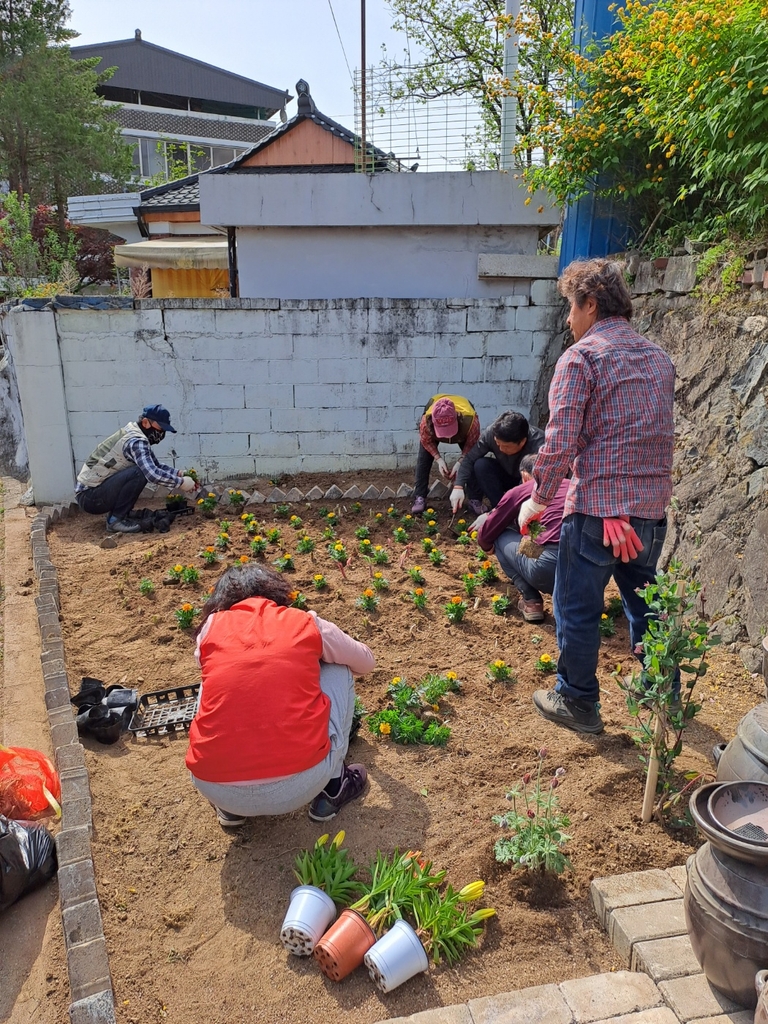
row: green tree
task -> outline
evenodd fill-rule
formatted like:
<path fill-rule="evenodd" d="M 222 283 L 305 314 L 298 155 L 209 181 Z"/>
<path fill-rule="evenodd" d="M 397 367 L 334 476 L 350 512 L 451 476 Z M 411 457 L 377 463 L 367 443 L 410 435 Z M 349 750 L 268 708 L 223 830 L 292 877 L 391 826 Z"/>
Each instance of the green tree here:
<path fill-rule="evenodd" d="M 35 294 L 47 285 L 56 285 L 55 291 L 63 291 L 62 283 L 66 278 L 67 290 L 74 290 L 80 283 L 79 275 L 75 269 L 81 244 L 70 227 L 62 237 L 52 226 L 53 220 L 46 208 L 35 208 L 26 194 L 20 200 L 13 191 L 2 197 L 0 204 L 0 265 L 5 281 L 5 292 L 11 295 Z"/>
<path fill-rule="evenodd" d="M 97 85 L 111 77 L 111 71 L 96 74 L 97 59 L 73 61 L 66 40 L 75 34 L 63 25 L 70 12 L 67 4 L 61 0 L 0 0 L 0 175 L 20 198 L 27 193 L 34 204 L 51 202 L 57 205 L 59 230 L 63 238 L 66 228 L 66 196 L 121 188 L 131 173 L 130 151 L 121 138 L 120 129 L 95 91 Z"/>
<path fill-rule="evenodd" d="M 410 52 L 404 63 L 389 62 L 388 67 L 398 76 L 403 94 L 424 100 L 447 96 L 470 96 L 479 104 L 489 137 L 496 142 L 500 139 L 502 98 L 513 94 L 516 99 L 518 135 L 527 135 L 533 127 L 536 111 L 529 98 L 529 86 L 550 90 L 556 70 L 546 58 L 551 39 L 570 43 L 573 20 L 573 0 L 522 0 L 520 16 L 515 26 L 505 12 L 505 0 L 386 0 L 395 17 L 394 28 L 406 34 L 409 43 L 419 54 L 419 60 L 412 64 Z M 504 75 L 504 49 L 506 37 L 514 29 L 518 35 L 518 81 L 510 82 Z"/>

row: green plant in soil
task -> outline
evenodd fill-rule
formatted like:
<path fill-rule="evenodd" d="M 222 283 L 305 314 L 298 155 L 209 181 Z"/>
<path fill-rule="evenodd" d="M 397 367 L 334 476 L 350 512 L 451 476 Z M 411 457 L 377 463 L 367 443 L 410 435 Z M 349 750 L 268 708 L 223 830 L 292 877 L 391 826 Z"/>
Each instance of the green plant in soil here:
<path fill-rule="evenodd" d="M 378 605 L 378 598 L 374 590 L 370 588 L 366 588 L 356 602 L 357 606 L 366 611 L 374 611 Z"/>
<path fill-rule="evenodd" d="M 271 528 L 266 531 L 265 535 L 268 542 L 272 544 L 279 544 L 281 540 L 281 532 L 279 528 Z"/>
<path fill-rule="evenodd" d="M 428 557 L 431 563 L 436 566 L 442 565 L 446 558 L 446 557 L 438 548 L 434 547 L 429 551 Z"/>
<path fill-rule="evenodd" d="M 304 535 L 297 540 L 297 552 L 301 554 L 308 554 L 314 551 L 315 547 L 315 543 L 313 539 L 306 535 Z"/>
<path fill-rule="evenodd" d="M 372 541 L 368 538 L 364 538 L 359 541 L 358 548 L 359 553 L 364 556 L 369 555 L 372 549 Z"/>
<path fill-rule="evenodd" d="M 283 518 L 287 519 L 290 514 L 290 504 L 278 504 L 275 506 L 274 513 L 277 518 Z"/>
<path fill-rule="evenodd" d="M 394 539 L 397 543 L 404 544 L 408 544 L 408 534 L 405 528 L 401 526 L 399 526 L 394 529 L 393 534 Z"/>
<path fill-rule="evenodd" d="M 351 509 L 354 513 L 359 514 L 362 510 L 362 504 L 359 502 L 355 502 L 351 504 Z"/>
<path fill-rule="evenodd" d="M 194 468 L 189 468 L 183 471 L 183 475 L 188 476 L 196 483 L 200 483 L 198 473 Z"/>
<path fill-rule="evenodd" d="M 430 519 L 426 521 L 425 530 L 428 536 L 434 536 L 438 534 L 439 528 L 437 523 L 435 519 Z"/>
<path fill-rule="evenodd" d="M 268 542 L 266 538 L 259 535 L 252 538 L 249 545 L 251 553 L 255 556 L 263 555 L 266 551 Z"/>
<path fill-rule="evenodd" d="M 294 590 L 289 595 L 292 607 L 304 610 L 307 608 L 307 598 L 300 590 Z"/>
<path fill-rule="evenodd" d="M 298 530 L 302 528 L 303 522 L 300 516 L 294 515 L 290 515 L 289 524 L 293 529 Z"/>
<path fill-rule="evenodd" d="M 540 655 L 536 661 L 534 666 L 537 671 L 544 674 L 549 674 L 556 671 L 556 663 L 552 657 L 552 656 L 545 652 Z"/>
<path fill-rule="evenodd" d="M 496 682 L 503 682 L 516 683 L 517 679 L 516 675 L 510 666 L 502 659 L 497 659 L 488 665 L 488 678 Z"/>
<path fill-rule="evenodd" d="M 329 556 L 334 560 L 343 564 L 348 561 L 348 554 L 344 545 L 341 541 L 337 541 L 333 544 L 329 544 L 327 549 Z"/>
<path fill-rule="evenodd" d="M 494 615 L 504 616 L 510 607 L 511 602 L 507 596 L 497 594 L 492 597 L 491 602 L 491 609 Z"/>
<path fill-rule="evenodd" d="M 216 549 L 212 544 L 199 551 L 199 557 L 202 558 L 206 565 L 210 566 L 215 564 L 220 560 L 220 556 L 217 554 Z"/>
<path fill-rule="evenodd" d="M 615 635 L 616 629 L 614 619 L 606 613 L 602 613 L 599 625 L 599 632 L 602 637 L 611 637 Z"/>
<path fill-rule="evenodd" d="M 373 549 L 370 555 L 370 558 L 374 565 L 384 565 L 389 563 L 389 552 L 381 545 L 374 545 Z"/>
<path fill-rule="evenodd" d="M 364 525 L 355 529 L 354 534 L 357 539 L 360 540 L 368 539 L 370 536 L 370 528 Z"/>
<path fill-rule="evenodd" d="M 472 543 L 472 541 L 469 535 L 466 531 L 462 531 L 456 538 L 456 543 L 462 546 L 467 546 Z"/>
<path fill-rule="evenodd" d="M 152 580 L 148 578 L 144 578 L 140 581 L 139 588 L 141 595 L 145 597 L 152 597 L 155 592 L 155 586 Z"/>
<path fill-rule="evenodd" d="M 539 750 L 535 774 L 526 773 L 519 784 L 514 786 L 506 795 L 506 799 L 512 802 L 512 810 L 492 817 L 492 821 L 510 834 L 498 839 L 493 849 L 497 861 L 534 872 L 548 872 L 560 874 L 572 866 L 562 850 L 571 838 L 564 830 L 570 825 L 570 819 L 559 811 L 559 801 L 555 792 L 565 774 L 565 769 L 557 768 L 553 776 L 543 776 L 543 767 L 548 754 L 546 747 Z"/>
<path fill-rule="evenodd" d="M 322 890 L 332 899 L 337 906 L 346 906 L 361 893 L 362 885 L 353 878 L 359 869 L 347 852 L 341 848 L 345 837 L 345 831 L 339 831 L 330 843 L 328 833 L 322 836 L 316 841 L 312 850 L 304 850 L 296 858 L 294 864 L 294 875 L 300 884 L 313 886 Z"/>
<path fill-rule="evenodd" d="M 227 520 L 219 520 L 219 526 L 220 532 L 229 533 L 231 526 L 231 522 Z"/>
<path fill-rule="evenodd" d="M 426 521 L 430 519 L 434 519 L 437 520 L 438 516 L 434 508 L 429 507 L 422 514 L 422 519 Z"/>
<path fill-rule="evenodd" d="M 201 577 L 198 569 L 191 565 L 187 565 L 182 569 L 181 580 L 186 585 L 191 585 L 197 583 Z"/>
<path fill-rule="evenodd" d="M 212 517 L 217 505 L 218 501 L 216 494 L 213 492 L 208 492 L 206 495 L 197 499 L 197 505 L 201 512 L 207 516 Z"/>
<path fill-rule="evenodd" d="M 407 530 L 414 528 L 415 523 L 413 515 L 409 513 L 407 513 L 402 516 L 401 521 L 401 525 Z"/>
<path fill-rule="evenodd" d="M 337 535 L 335 530 L 332 525 L 328 525 L 323 529 L 322 536 L 324 540 L 335 540 Z"/>
<path fill-rule="evenodd" d="M 272 563 L 275 565 L 279 572 L 283 572 L 294 569 L 294 565 L 291 553 L 285 552 Z"/>
<path fill-rule="evenodd" d="M 439 702 L 446 694 L 460 692 L 461 684 L 455 672 L 449 671 L 442 675 L 428 674 L 422 681 L 418 691 L 426 704 L 433 706 Z"/>
<path fill-rule="evenodd" d="M 319 591 L 327 587 L 327 580 L 325 576 L 320 573 L 314 574 L 312 582 L 315 589 Z"/>
<path fill-rule="evenodd" d="M 325 520 L 328 526 L 334 527 L 339 524 L 340 518 L 336 512 L 325 510 L 321 510 L 322 514 L 321 518 Z"/>
<path fill-rule="evenodd" d="M 394 506 L 387 507 L 386 514 L 391 518 L 399 518 L 400 514 Z"/>
<path fill-rule="evenodd" d="M 629 712 L 637 724 L 631 728 L 633 739 L 641 749 L 641 760 L 648 769 L 652 759 L 656 762 L 658 773 L 653 814 L 660 817 L 677 805 L 687 785 L 678 790 L 674 763 L 682 749 L 684 731 L 703 707 L 694 698 L 695 685 L 708 669 L 707 652 L 720 642 L 720 637 L 712 634 L 706 621 L 696 615 L 695 606 L 701 586 L 679 562 L 671 561 L 668 571 L 657 573 L 654 583 L 648 585 L 640 592 L 652 616 L 647 619 L 647 630 L 634 652 L 642 659 L 643 671 L 633 673 L 628 682 L 615 675 L 626 699 Z"/>
<path fill-rule="evenodd" d="M 424 588 L 420 587 L 417 587 L 409 592 L 409 596 L 415 606 L 421 610 L 425 609 L 428 599 Z"/>
<path fill-rule="evenodd" d="M 536 541 L 543 531 L 544 527 L 540 520 L 534 519 L 528 522 L 528 533 L 532 540 Z"/>
<path fill-rule="evenodd" d="M 460 623 L 463 619 L 467 610 L 467 605 L 459 595 L 453 597 L 443 606 L 446 616 L 451 623 Z"/>
<path fill-rule="evenodd" d="M 379 512 L 374 515 L 374 523 L 377 524 L 383 521 L 384 515 L 383 513 Z"/>
<path fill-rule="evenodd" d="M 174 612 L 175 617 L 180 629 L 186 629 L 190 627 L 198 611 L 191 603 L 184 603 L 181 607 Z"/>
<path fill-rule="evenodd" d="M 228 494 L 230 506 L 231 505 L 236 508 L 240 508 L 246 502 L 246 497 L 241 490 L 229 489 Z"/>
<path fill-rule="evenodd" d="M 420 892 L 414 898 L 411 909 L 415 931 L 427 954 L 436 965 L 444 961 L 450 964 L 456 964 L 468 949 L 476 946 L 483 929 L 483 922 L 495 914 L 494 908 L 481 908 L 470 914 L 467 904 L 481 898 L 484 892 L 485 882 L 480 881 L 469 884 L 457 892 L 448 884 L 443 892 L 433 887 Z"/>
<path fill-rule="evenodd" d="M 386 579 L 381 571 L 375 571 L 372 576 L 372 587 L 378 592 L 389 590 L 389 581 Z"/>
<path fill-rule="evenodd" d="M 611 597 L 606 604 L 605 609 L 606 614 L 613 619 L 617 618 L 623 614 L 623 604 L 620 597 Z"/>
<path fill-rule="evenodd" d="M 408 575 L 413 583 L 418 586 L 423 586 L 426 582 L 421 566 L 414 566 L 415 567 L 406 570 L 407 575 Z"/>
<path fill-rule="evenodd" d="M 422 546 L 424 551 L 428 554 L 434 549 L 435 545 L 433 541 L 428 537 L 424 537 L 422 540 Z"/>
<path fill-rule="evenodd" d="M 475 573 L 464 573 L 461 577 L 464 587 L 465 593 L 471 598 L 482 582 Z"/>
<path fill-rule="evenodd" d="M 498 581 L 498 574 L 496 568 L 492 562 L 488 559 L 486 554 L 486 559 L 482 562 L 477 574 L 483 584 L 489 584 Z"/>
<path fill-rule="evenodd" d="M 184 568 L 182 564 L 177 564 L 170 568 L 169 568 L 166 574 L 166 578 L 170 581 L 177 582 L 181 581 Z"/>
<path fill-rule="evenodd" d="M 220 532 L 217 536 L 215 542 L 216 547 L 225 550 L 227 549 L 230 543 L 230 538 L 228 532 Z"/>
<path fill-rule="evenodd" d="M 402 744 L 414 744 L 419 743 L 436 746 L 444 746 L 450 739 L 451 729 L 437 719 L 434 712 L 439 711 L 439 700 L 449 692 L 458 692 L 460 685 L 454 672 L 448 672 L 443 675 L 428 674 L 417 686 L 410 686 L 404 678 L 394 677 L 387 691 L 388 707 L 372 714 L 368 718 L 369 730 L 374 734 L 391 737 L 394 742 Z"/>

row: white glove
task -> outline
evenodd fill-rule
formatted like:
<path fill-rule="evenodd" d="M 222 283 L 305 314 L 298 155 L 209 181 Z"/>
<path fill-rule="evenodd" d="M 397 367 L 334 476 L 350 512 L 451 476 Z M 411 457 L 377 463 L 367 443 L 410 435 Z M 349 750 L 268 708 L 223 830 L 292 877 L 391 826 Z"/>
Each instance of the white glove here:
<path fill-rule="evenodd" d="M 457 477 L 458 471 L 461 464 L 461 459 L 460 457 L 452 467 L 449 473 L 449 479 L 454 481 Z"/>
<path fill-rule="evenodd" d="M 450 474 L 447 465 L 445 461 L 442 457 L 438 457 L 437 462 L 438 471 L 441 476 L 444 480 L 450 479 Z"/>
<path fill-rule="evenodd" d="M 479 531 L 491 513 L 487 512 L 479 515 L 469 527 L 467 532 L 471 534 L 474 531 Z"/>
<path fill-rule="evenodd" d="M 193 478 L 185 475 L 182 478 L 179 488 L 180 492 L 190 493 L 195 491 L 198 486 L 193 479 Z"/>
<path fill-rule="evenodd" d="M 452 513 L 453 511 L 454 516 L 463 505 L 465 496 L 464 488 L 455 484 L 449 497 Z"/>
<path fill-rule="evenodd" d="M 524 528 L 529 521 L 545 510 L 547 506 L 536 502 L 530 497 L 522 505 L 518 514 L 518 525 L 521 533 L 524 533 Z"/>

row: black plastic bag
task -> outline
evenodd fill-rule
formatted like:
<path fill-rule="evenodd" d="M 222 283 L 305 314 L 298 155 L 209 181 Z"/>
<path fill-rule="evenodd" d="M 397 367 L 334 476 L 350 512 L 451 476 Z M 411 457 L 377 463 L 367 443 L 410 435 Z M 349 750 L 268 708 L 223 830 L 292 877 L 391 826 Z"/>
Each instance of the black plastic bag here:
<path fill-rule="evenodd" d="M 12 820 L 0 815 L 0 912 L 4 911 L 25 894 L 42 885 L 55 874 L 57 866 L 54 840 L 44 825 Z"/>

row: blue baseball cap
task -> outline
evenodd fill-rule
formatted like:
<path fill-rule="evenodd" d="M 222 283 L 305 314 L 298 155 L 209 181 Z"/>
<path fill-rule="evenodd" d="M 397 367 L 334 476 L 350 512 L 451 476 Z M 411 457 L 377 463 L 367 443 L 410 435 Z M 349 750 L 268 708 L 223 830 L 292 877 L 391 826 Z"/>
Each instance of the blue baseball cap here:
<path fill-rule="evenodd" d="M 170 419 L 170 415 L 167 409 L 161 405 L 145 406 L 142 412 L 142 418 L 146 418 L 157 423 L 164 431 L 176 433 L 176 429 L 171 424 Z"/>

